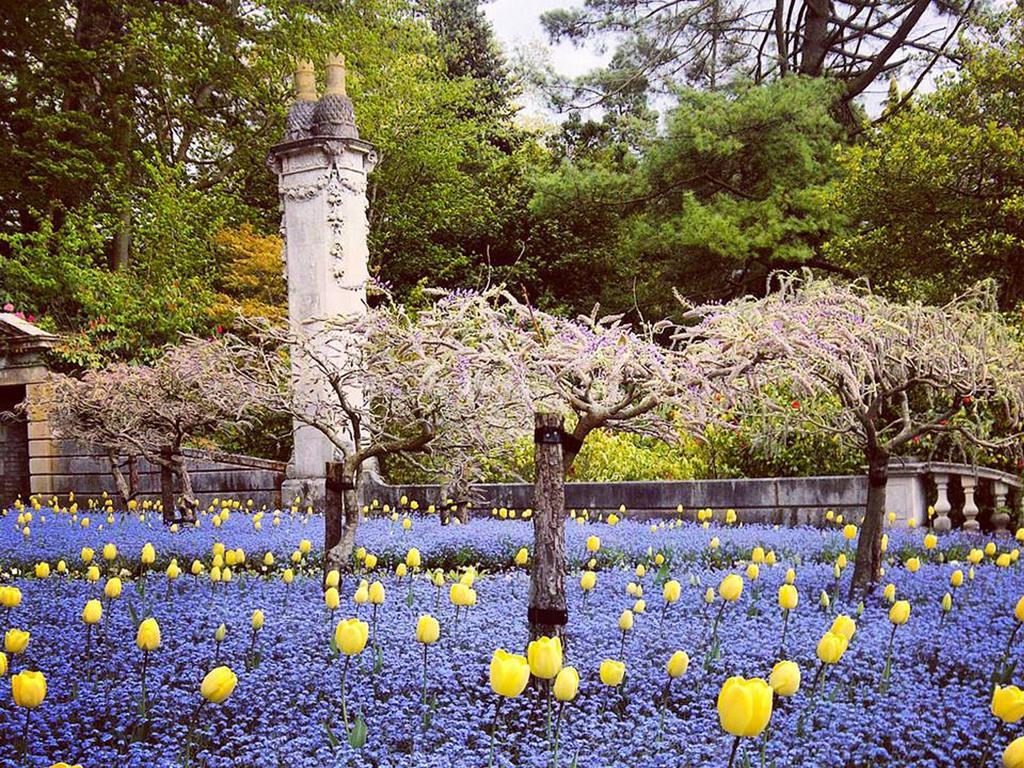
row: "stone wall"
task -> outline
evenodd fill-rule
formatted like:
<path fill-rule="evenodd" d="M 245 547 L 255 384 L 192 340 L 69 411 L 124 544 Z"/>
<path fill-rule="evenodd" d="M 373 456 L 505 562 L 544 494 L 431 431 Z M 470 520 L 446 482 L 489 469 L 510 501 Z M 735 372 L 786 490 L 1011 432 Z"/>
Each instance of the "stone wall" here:
<path fill-rule="evenodd" d="M 214 498 L 226 496 L 243 500 L 251 498 L 257 507 L 266 504 L 270 509 L 281 505 L 280 490 L 285 471 L 285 463 L 238 455 L 185 450 L 186 462 L 196 494 L 204 506 Z M 118 495 L 107 456 L 74 441 L 54 440 L 52 444 L 54 452 L 38 465 L 39 474 L 33 473 L 33 487 L 46 487 L 45 495 L 56 494 L 63 496 L 73 490 L 79 497 L 96 497 L 105 491 L 116 499 Z M 160 475 L 158 467 L 143 459 L 138 463 L 140 498 L 158 499 L 160 494 Z M 122 470 L 127 478 L 127 466 L 122 463 Z"/>

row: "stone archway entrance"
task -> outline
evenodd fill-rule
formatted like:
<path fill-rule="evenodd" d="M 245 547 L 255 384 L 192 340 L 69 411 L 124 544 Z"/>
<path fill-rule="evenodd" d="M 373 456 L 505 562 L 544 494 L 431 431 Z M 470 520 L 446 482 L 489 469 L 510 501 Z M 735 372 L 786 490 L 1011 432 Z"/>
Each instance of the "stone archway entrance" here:
<path fill-rule="evenodd" d="M 0 414 L 4 414 L 0 419 L 0 504 L 10 502 L 19 496 L 23 499 L 27 499 L 30 493 L 30 481 L 28 423 L 27 417 L 14 410 L 25 401 L 25 385 L 20 385 L 0 386 Z"/>

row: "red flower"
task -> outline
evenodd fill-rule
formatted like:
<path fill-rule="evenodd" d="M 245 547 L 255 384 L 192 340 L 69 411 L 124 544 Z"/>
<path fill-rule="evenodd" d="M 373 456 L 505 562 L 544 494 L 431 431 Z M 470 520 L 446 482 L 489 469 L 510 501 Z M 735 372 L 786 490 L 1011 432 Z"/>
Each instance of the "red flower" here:
<path fill-rule="evenodd" d="M 962 403 L 965 405 L 970 405 L 974 399 L 970 396 L 964 396 L 962 399 Z"/>
<path fill-rule="evenodd" d="M 224 330 L 222 326 L 218 325 L 216 329 L 216 333 L 219 335 L 224 333 Z"/>
<path fill-rule="evenodd" d="M 796 400 L 792 401 L 791 406 L 794 409 L 799 409 L 800 407 L 800 401 Z"/>

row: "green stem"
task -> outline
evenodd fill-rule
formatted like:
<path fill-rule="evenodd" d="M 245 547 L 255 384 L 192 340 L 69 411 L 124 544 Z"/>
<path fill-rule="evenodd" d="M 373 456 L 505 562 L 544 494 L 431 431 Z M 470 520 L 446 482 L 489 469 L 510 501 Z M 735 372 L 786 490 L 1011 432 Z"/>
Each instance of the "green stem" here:
<path fill-rule="evenodd" d="M 346 655 L 343 666 L 341 679 L 342 707 L 343 721 L 347 735 L 349 732 L 349 722 L 347 714 L 346 689 L 346 681 L 347 673 L 351 657 Z"/>
<path fill-rule="evenodd" d="M 495 712 L 492 724 L 489 753 L 488 768 L 493 768 L 494 755 L 496 742 L 496 735 L 498 724 L 498 718 L 502 702 L 502 698 L 499 698 L 495 708 Z"/>
<path fill-rule="evenodd" d="M 552 737 L 552 681 L 545 681 L 546 699 L 546 736 L 550 743 Z"/>
<path fill-rule="evenodd" d="M 425 642 L 423 645 L 423 673 L 422 680 L 423 680 L 422 687 L 422 702 L 425 706 L 427 699 L 427 677 L 428 669 L 427 652 L 428 646 Z"/>
<path fill-rule="evenodd" d="M 736 736 L 734 740 L 731 749 L 728 764 L 728 768 L 733 768 L 735 758 L 740 742 L 740 737 Z"/>
<path fill-rule="evenodd" d="M 560 728 L 565 703 L 564 701 L 559 704 L 556 717 L 553 742 L 553 768 L 558 768 L 558 751 Z"/>
<path fill-rule="evenodd" d="M 784 611 L 784 624 L 778 657 L 781 659 L 785 659 L 785 642 L 787 634 L 790 612 L 788 609 Z"/>

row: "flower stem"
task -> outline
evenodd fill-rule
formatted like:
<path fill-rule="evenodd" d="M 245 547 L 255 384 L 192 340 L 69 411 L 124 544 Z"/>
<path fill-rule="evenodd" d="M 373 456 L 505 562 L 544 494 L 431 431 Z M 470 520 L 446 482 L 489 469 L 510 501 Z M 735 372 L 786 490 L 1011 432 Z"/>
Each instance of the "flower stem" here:
<path fill-rule="evenodd" d="M 495 712 L 492 724 L 489 753 L 488 768 L 493 768 L 494 755 L 496 742 L 496 733 L 498 725 L 498 718 L 502 702 L 502 698 L 499 698 L 495 708 Z"/>
<path fill-rule="evenodd" d="M 740 738 L 738 735 L 734 740 L 731 749 L 728 764 L 728 768 L 733 768 L 735 758 L 740 742 Z"/>
<path fill-rule="evenodd" d="M 778 656 L 779 659 L 785 659 L 785 644 L 788 627 L 788 621 L 790 616 L 790 612 L 788 609 L 784 611 L 784 623 Z"/>
<path fill-rule="evenodd" d="M 553 768 L 558 768 L 558 749 L 560 730 L 560 726 L 565 703 L 564 701 L 559 704 L 556 717 L 553 742 Z"/>
<path fill-rule="evenodd" d="M 426 705 L 427 697 L 427 683 L 428 663 L 427 658 L 428 646 L 425 642 L 423 645 L 423 664 L 422 687 L 422 703 Z"/>
<path fill-rule="evenodd" d="M 343 666 L 341 679 L 342 707 L 343 721 L 347 735 L 349 732 L 349 722 L 347 714 L 346 689 L 346 681 L 347 673 L 351 657 L 346 655 Z"/>

